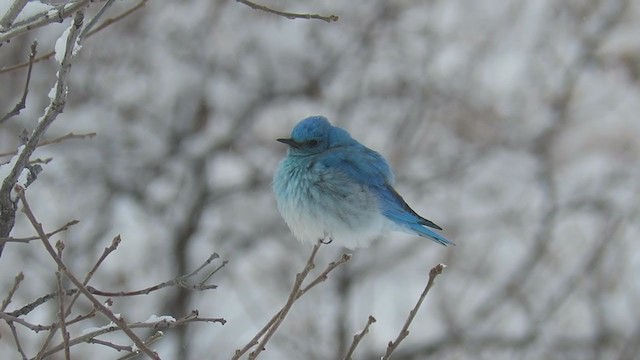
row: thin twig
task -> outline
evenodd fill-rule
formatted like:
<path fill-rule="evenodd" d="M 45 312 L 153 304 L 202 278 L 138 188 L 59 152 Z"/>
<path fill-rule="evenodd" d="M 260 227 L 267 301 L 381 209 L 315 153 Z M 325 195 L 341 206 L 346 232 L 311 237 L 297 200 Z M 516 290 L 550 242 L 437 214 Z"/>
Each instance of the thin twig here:
<path fill-rule="evenodd" d="M 127 324 L 127 327 L 131 329 L 153 329 L 158 330 L 182 326 L 188 323 L 197 322 L 219 323 L 223 325 L 227 323 L 224 318 L 200 318 L 198 311 L 194 310 L 188 315 L 174 321 L 161 320 L 154 322 L 138 322 Z M 88 331 L 81 335 L 68 341 L 71 347 L 81 343 L 85 343 L 98 336 L 117 331 L 122 330 L 122 328 L 114 323 L 110 323 L 93 331 Z M 62 350 L 64 345 L 62 343 L 53 347 L 44 354 L 45 357 L 50 356 Z M 148 347 L 148 343 L 146 341 L 144 347 Z M 136 344 L 141 351 L 143 349 Z"/>
<path fill-rule="evenodd" d="M 44 358 L 44 354 L 52 340 L 56 332 L 58 327 L 58 323 L 53 323 L 48 327 L 49 331 L 45 340 L 42 344 L 39 351 L 38 352 L 34 359 L 35 360 L 41 360 Z"/>
<path fill-rule="evenodd" d="M 29 0 L 15 0 L 4 15 L 0 20 L 0 32 L 3 32 L 11 26 L 19 14 L 25 6 Z"/>
<path fill-rule="evenodd" d="M 0 309 L 1 312 L 4 312 L 9 304 L 11 303 L 13 295 L 14 295 L 18 288 L 20 284 L 24 278 L 23 272 L 19 272 L 15 277 L 14 279 L 14 283 L 12 287 L 6 297 L 2 302 Z"/>
<path fill-rule="evenodd" d="M 303 271 L 297 274 L 294 286 L 284 307 L 278 311 L 256 335 L 241 349 L 236 350 L 232 359 L 236 360 L 238 359 L 257 344 L 263 337 L 262 347 L 267 343 L 264 340 L 263 336 L 269 331 L 275 332 L 275 331 L 286 315 L 291 306 L 287 307 L 289 302 L 297 300 L 312 288 L 319 284 L 327 278 L 328 273 L 340 265 L 350 260 L 352 255 L 344 254 L 337 260 L 328 264 L 326 268 L 306 287 L 302 288 L 302 281 L 298 282 L 302 276 L 306 277 L 309 271 L 315 266 L 313 262 L 317 252 L 322 242 L 318 241 L 314 247 L 305 267 Z M 255 357 L 260 353 L 254 354 L 257 350 L 249 356 Z"/>
<path fill-rule="evenodd" d="M 228 264 L 228 260 L 224 260 L 221 265 L 220 265 L 205 277 L 201 282 L 201 284 L 204 284 L 206 282 L 215 274 L 221 269 Z"/>
<path fill-rule="evenodd" d="M 42 296 L 38 298 L 30 303 L 22 307 L 7 314 L 17 317 L 26 315 L 35 309 L 39 306 L 49 301 L 50 300 L 55 299 L 58 295 L 57 291 Z M 76 289 L 69 289 L 65 291 L 65 295 L 69 296 L 77 293 L 79 291 Z"/>
<path fill-rule="evenodd" d="M 69 341 L 70 335 L 67 329 L 66 317 L 65 310 L 65 297 L 63 296 L 64 292 L 62 281 L 62 269 L 59 264 L 58 269 L 55 274 L 58 291 L 58 301 L 59 305 L 58 312 L 58 317 L 59 321 L 57 326 L 52 329 L 52 332 L 55 333 L 56 329 L 59 328 L 61 329 L 64 347 L 65 360 L 70 360 L 71 357 L 70 352 Z M 56 242 L 56 248 L 58 257 L 62 260 L 63 258 L 64 243 L 60 240 Z"/>
<path fill-rule="evenodd" d="M 83 281 L 83 285 L 86 286 L 89 282 L 99 267 L 109 254 L 116 250 L 121 241 L 120 235 L 118 235 L 113 238 L 111 245 L 105 248 L 102 254 L 88 273 Z M 65 312 L 65 316 L 69 316 L 71 312 L 72 308 L 81 293 L 79 292 L 74 295 L 69 304 Z"/>
<path fill-rule="evenodd" d="M 410 311 L 408 316 L 400 332 L 395 340 L 389 342 L 385 353 L 381 359 L 384 360 L 388 360 L 401 342 L 409 335 L 409 327 L 411 323 L 416 315 L 427 294 L 433 285 L 436 277 L 447 267 L 443 264 L 438 264 L 431 269 L 429 273 L 429 278 L 426 286 L 420 296 L 414 308 Z"/>
<path fill-rule="evenodd" d="M 104 4 L 96 14 L 87 24 L 79 36 L 79 40 L 82 41 L 82 40 L 87 34 L 96 24 L 98 21 L 104 14 L 108 8 L 112 6 L 115 1 L 116 0 L 107 0 Z"/>
<path fill-rule="evenodd" d="M 11 330 L 14 340 L 16 344 L 16 348 L 22 357 L 23 360 L 27 360 L 28 358 L 24 352 L 21 346 L 21 344 L 19 340 L 15 326 L 12 322 L 7 322 L 7 323 Z"/>
<path fill-rule="evenodd" d="M 142 0 L 141 2 L 119 15 L 112 18 L 107 18 L 104 22 L 94 29 L 86 33 L 83 38 L 87 38 L 91 36 L 114 23 L 124 18 L 132 13 L 137 10 L 143 7 L 149 0 Z M 7 72 L 9 72 L 28 66 L 28 62 L 22 63 L 6 67 L 0 69 L 0 74 Z M 48 60 L 50 58 L 55 55 L 55 51 L 51 51 L 34 59 L 34 64 L 44 60 Z"/>
<path fill-rule="evenodd" d="M 119 345 L 109 341 L 106 341 L 95 338 L 92 338 L 87 341 L 87 343 L 92 344 L 96 344 L 105 346 L 113 349 L 119 352 L 124 351 L 138 355 L 138 353 L 133 349 L 131 345 Z"/>
<path fill-rule="evenodd" d="M 6 121 L 12 117 L 18 115 L 26 106 L 26 100 L 29 90 L 29 85 L 31 78 L 32 70 L 34 62 L 35 57 L 37 53 L 37 41 L 34 41 L 31 46 L 31 51 L 29 57 L 28 64 L 28 68 L 27 75 L 23 92 L 22 97 L 12 110 L 0 119 L 0 124 Z"/>
<path fill-rule="evenodd" d="M 139 349 L 153 359 L 160 360 L 158 354 L 146 347 L 142 341 L 128 326 L 125 320 L 121 317 L 116 316 L 113 312 L 106 307 L 91 294 L 87 289 L 64 264 L 51 245 L 41 225 L 36 219 L 28 203 L 24 190 L 21 185 L 16 185 L 16 191 L 23 205 L 23 211 L 35 229 L 41 237 L 42 242 L 45 248 L 56 263 L 65 275 L 85 296 L 88 300 L 92 302 L 95 307 L 115 324 L 130 338 Z"/>
<path fill-rule="evenodd" d="M 32 331 L 37 333 L 38 332 L 50 329 L 52 327 L 43 325 L 35 324 L 30 323 L 23 319 L 8 313 L 0 312 L 0 318 L 4 320 L 8 323 L 10 322 L 14 322 L 24 326 Z"/>
<path fill-rule="evenodd" d="M 339 266 L 345 263 L 351 259 L 352 255 L 350 254 L 343 253 L 338 260 L 330 263 L 327 266 L 313 281 L 306 286 L 301 289 L 296 299 L 299 298 L 311 289 L 328 278 L 328 274 L 334 269 Z"/>
<path fill-rule="evenodd" d="M 345 356 L 344 355 L 344 360 L 352 360 L 352 356 L 355 350 L 364 336 L 369 332 L 369 327 L 377 320 L 372 316 L 370 315 L 366 324 L 361 332 L 354 335 L 353 338 L 352 342 Z"/>
<path fill-rule="evenodd" d="M 70 360 L 69 336 L 69 332 L 67 330 L 67 326 L 65 318 L 65 306 L 63 292 L 62 277 L 60 271 L 56 271 L 56 277 L 59 294 L 58 298 L 59 306 L 58 316 L 59 320 L 59 327 L 62 333 L 64 348 L 65 360 Z M 59 255 L 61 258 L 61 250 Z"/>
<path fill-rule="evenodd" d="M 0 20 L 0 32 L 3 32 L 11 26 L 19 14 L 25 6 L 29 0 L 15 0 L 8 10 Z"/>
<path fill-rule="evenodd" d="M 262 337 L 278 320 L 288 304 L 295 300 L 299 291 L 303 277 L 311 270 L 314 265 L 313 261 L 322 243 L 323 242 L 319 240 L 314 246 L 307 262 L 302 272 L 297 274 L 293 289 L 290 293 L 287 302 L 255 336 L 241 349 L 237 350 L 231 360 L 236 360 L 258 343 Z"/>
<path fill-rule="evenodd" d="M 29 159 L 35 150 L 38 143 L 43 135 L 51 124 L 64 109 L 68 93 L 68 77 L 77 37 L 83 24 L 84 15 L 83 11 L 77 11 L 75 15 L 67 36 L 66 43 L 65 52 L 58 70 L 54 94 L 42 117 L 38 120 L 38 124 L 32 132 L 27 142 L 20 147 L 13 166 L 9 173 L 2 182 L 0 189 L 0 207 L 3 213 L 0 217 L 0 236 L 7 237 L 15 222 L 15 213 L 17 209 L 16 200 L 12 198 L 12 191 L 20 175 L 29 163 Z M 4 244 L 0 244 L 0 254 L 4 246 Z"/>
<path fill-rule="evenodd" d="M 6 237 L 0 238 L 0 243 L 12 242 L 19 243 L 28 243 L 35 240 L 39 240 L 41 238 L 38 236 L 30 236 L 32 237 L 18 238 L 10 237 Z M 54 235 L 60 232 L 66 231 L 70 227 L 80 222 L 77 220 L 72 220 L 60 228 L 51 232 L 46 234 L 49 238 Z"/>
<path fill-rule="evenodd" d="M 79 0 L 74 2 L 70 2 L 57 7 L 57 10 L 53 16 L 49 15 L 50 11 L 45 11 L 34 17 L 31 21 L 16 23 L 14 27 L 3 33 L 0 33 L 0 43 L 10 40 L 15 37 L 22 34 L 55 22 L 60 22 L 64 19 L 83 11 L 81 10 L 92 0 Z"/>
<path fill-rule="evenodd" d="M 215 259 L 219 258 L 218 253 L 213 253 L 204 263 L 195 270 L 188 274 L 180 276 L 175 278 L 155 285 L 139 290 L 127 292 L 123 291 L 117 292 L 109 292 L 96 289 L 90 286 L 87 287 L 90 292 L 94 295 L 112 297 L 119 297 L 132 296 L 145 295 L 163 288 L 173 286 L 201 291 L 217 288 L 217 285 L 204 285 L 202 282 L 197 284 L 189 284 L 186 280 L 191 277 L 195 276 Z M 226 264 L 225 261 L 218 269 Z"/>
<path fill-rule="evenodd" d="M 67 325 L 70 325 L 75 324 L 94 317 L 97 313 L 97 309 L 93 308 L 92 310 L 87 313 L 83 315 L 78 315 L 74 318 L 70 320 L 67 320 Z"/>
<path fill-rule="evenodd" d="M 333 22 L 339 20 L 339 16 L 335 15 L 328 15 L 326 16 L 317 14 L 295 13 L 277 10 L 271 8 L 248 0 L 235 0 L 255 10 L 258 10 L 277 15 L 285 17 L 289 19 L 296 19 L 300 18 L 305 19 L 315 19 L 322 20 L 326 22 Z"/>
<path fill-rule="evenodd" d="M 119 234 L 112 241 L 111 245 L 105 248 L 101 256 L 91 270 L 87 273 L 82 285 L 86 286 L 99 266 L 109 254 L 115 250 L 121 241 Z M 66 309 L 61 310 L 62 312 L 60 325 L 64 325 L 65 318 L 71 313 L 73 306 L 82 292 L 77 291 L 74 295 Z M 50 332 L 43 346 L 40 351 L 38 356 L 42 357 L 49 343 L 59 328 L 54 324 L 50 330 Z M 69 335 L 65 330 L 60 327 L 63 332 L 63 337 L 66 341 L 65 352 L 66 354 L 68 347 Z M 59 301 L 63 302 L 63 297 L 66 292 L 63 292 L 61 288 L 58 293 Z M 94 317 L 97 309 L 95 308 L 83 318 Z M 81 316 L 80 316 L 74 320 L 78 321 Z"/>
<path fill-rule="evenodd" d="M 97 135 L 95 132 L 80 134 L 76 134 L 72 132 L 62 136 L 54 139 L 42 141 L 37 144 L 36 147 L 37 148 L 43 147 L 48 145 L 57 144 L 69 139 L 80 139 L 91 138 Z M 15 155 L 19 152 L 16 150 L 10 151 L 0 153 L 0 157 Z"/>
<path fill-rule="evenodd" d="M 150 336 L 146 341 L 145 339 L 145 344 L 149 345 L 155 342 L 164 336 L 162 331 L 156 331 L 155 333 Z M 139 355 L 139 351 L 134 351 L 132 352 L 124 355 L 116 359 L 117 360 L 122 360 L 131 359 L 138 356 Z"/>
<path fill-rule="evenodd" d="M 87 289 L 91 294 L 100 296 L 117 297 L 140 295 L 169 286 L 176 286 L 198 290 L 205 290 L 215 287 L 212 285 L 202 285 L 198 284 L 194 285 L 189 285 L 185 283 L 185 279 L 196 275 L 207 265 L 214 259 L 219 257 L 219 255 L 214 253 L 195 271 L 188 274 L 145 289 L 129 292 L 109 292 L 98 290 L 88 285 Z M 57 297 L 58 295 L 56 291 L 42 296 L 30 303 L 8 314 L 15 317 L 23 316 L 29 313 L 39 306 Z M 69 289 L 65 291 L 64 295 L 69 296 L 75 295 L 80 292 L 76 289 Z"/>
<path fill-rule="evenodd" d="M 297 274 L 294 282 L 292 290 L 286 303 L 285 304 L 275 317 L 275 319 L 262 338 L 262 339 L 255 350 L 249 354 L 249 359 L 252 360 L 257 358 L 273 335 L 277 330 L 298 297 L 298 293 L 299 293 L 303 282 L 309 273 L 315 266 L 314 260 L 323 241 L 319 240 L 314 246 L 307 262 L 302 272 Z"/>
<path fill-rule="evenodd" d="M 125 11 L 121 14 L 111 18 L 107 19 L 96 28 L 88 32 L 83 37 L 89 37 L 105 28 L 118 21 L 119 21 L 128 16 L 137 10 L 145 6 L 148 0 L 143 0 L 131 8 Z"/>

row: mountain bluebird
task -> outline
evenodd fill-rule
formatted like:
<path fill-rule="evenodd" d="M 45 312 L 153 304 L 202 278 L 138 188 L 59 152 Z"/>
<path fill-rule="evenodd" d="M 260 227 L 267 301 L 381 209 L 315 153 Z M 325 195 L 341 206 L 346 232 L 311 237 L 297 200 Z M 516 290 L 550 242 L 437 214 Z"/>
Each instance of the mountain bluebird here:
<path fill-rule="evenodd" d="M 331 125 L 325 117 L 313 116 L 300 121 L 291 132 L 291 137 L 276 140 L 288 145 L 287 156 L 280 162 L 273 181 L 273 186 L 279 211 L 296 238 L 302 242 L 321 240 L 326 243 L 332 241 L 349 248 L 368 245 L 371 240 L 392 230 L 397 230 L 429 238 L 443 245 L 454 244 L 431 228 L 442 230 L 438 225 L 422 217 L 412 210 L 393 187 L 394 176 L 386 160 L 378 153 L 368 148 L 352 138 L 346 130 Z"/>

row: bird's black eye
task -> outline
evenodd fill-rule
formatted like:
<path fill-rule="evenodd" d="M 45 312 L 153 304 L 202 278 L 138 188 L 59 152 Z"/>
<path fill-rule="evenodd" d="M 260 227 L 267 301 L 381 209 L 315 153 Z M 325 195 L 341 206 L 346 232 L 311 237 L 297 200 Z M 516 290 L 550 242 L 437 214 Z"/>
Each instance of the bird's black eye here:
<path fill-rule="evenodd" d="M 308 140 L 308 144 L 313 147 L 317 146 L 318 144 L 318 140 L 313 139 L 309 141 Z"/>

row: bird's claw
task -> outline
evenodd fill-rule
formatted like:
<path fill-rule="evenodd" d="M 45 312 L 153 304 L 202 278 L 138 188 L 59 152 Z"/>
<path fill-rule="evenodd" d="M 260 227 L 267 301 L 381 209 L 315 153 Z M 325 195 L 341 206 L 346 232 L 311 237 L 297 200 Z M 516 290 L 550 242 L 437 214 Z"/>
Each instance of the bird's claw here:
<path fill-rule="evenodd" d="M 327 238 L 321 239 L 318 240 L 321 242 L 321 243 L 326 245 L 327 244 L 328 244 L 332 243 L 333 239 L 330 237 L 328 241 L 324 240 Z"/>

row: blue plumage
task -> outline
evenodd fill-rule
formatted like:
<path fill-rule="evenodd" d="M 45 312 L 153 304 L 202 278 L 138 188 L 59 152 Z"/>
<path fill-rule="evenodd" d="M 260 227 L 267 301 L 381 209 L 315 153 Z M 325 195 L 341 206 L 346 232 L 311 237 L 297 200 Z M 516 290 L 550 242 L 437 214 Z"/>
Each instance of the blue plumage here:
<path fill-rule="evenodd" d="M 454 244 L 431 228 L 441 230 L 439 226 L 417 214 L 393 188 L 394 176 L 386 160 L 378 153 L 362 145 L 343 129 L 331 125 L 327 119 L 321 116 L 313 116 L 303 120 L 292 130 L 290 138 L 277 140 L 289 146 L 287 156 L 280 163 L 274 178 L 273 185 L 279 211 L 294 234 L 301 241 L 314 241 L 318 239 L 333 240 L 346 247 L 366 246 L 375 237 L 386 234 L 390 230 L 398 230 L 429 238 L 443 245 Z"/>

